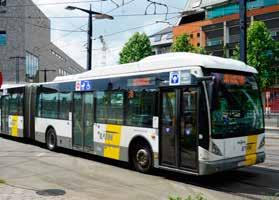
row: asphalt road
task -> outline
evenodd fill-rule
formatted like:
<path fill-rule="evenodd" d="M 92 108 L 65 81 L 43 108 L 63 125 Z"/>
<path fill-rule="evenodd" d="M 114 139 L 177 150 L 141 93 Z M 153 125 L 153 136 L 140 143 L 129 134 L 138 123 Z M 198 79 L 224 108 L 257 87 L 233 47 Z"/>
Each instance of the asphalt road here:
<path fill-rule="evenodd" d="M 59 152 L 51 152 L 47 150 L 42 146 L 38 144 L 30 144 L 20 140 L 15 141 L 9 138 L 4 137 L 0 137 L 0 200 L 24 200 L 43 199 L 58 200 L 63 199 L 67 200 L 106 199 L 146 199 L 150 200 L 157 199 L 168 199 L 169 196 L 175 197 L 179 196 L 184 198 L 190 195 L 194 196 L 201 193 L 207 200 L 241 199 L 270 200 L 276 199 L 275 195 L 279 192 L 279 137 L 268 138 L 266 147 L 267 151 L 267 159 L 265 163 L 257 166 L 204 177 L 199 177 L 183 175 L 160 170 L 156 170 L 150 175 L 146 175 L 138 173 L 129 169 L 127 164 L 105 159 L 82 153 L 65 150 L 59 150 Z"/>

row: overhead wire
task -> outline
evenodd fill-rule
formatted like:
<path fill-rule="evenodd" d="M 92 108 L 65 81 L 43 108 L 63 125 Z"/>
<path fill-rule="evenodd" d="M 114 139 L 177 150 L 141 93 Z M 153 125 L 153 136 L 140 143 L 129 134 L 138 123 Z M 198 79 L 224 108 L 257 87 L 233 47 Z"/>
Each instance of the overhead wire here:
<path fill-rule="evenodd" d="M 75 32 L 85 32 L 87 31 L 80 30 L 76 30 L 72 29 L 74 30 L 64 29 L 53 28 L 49 27 L 40 25 L 28 22 L 25 21 L 25 24 L 31 25 L 37 27 L 44 29 L 55 31 L 68 32 L 74 33 Z"/>
<path fill-rule="evenodd" d="M 36 48 L 38 52 L 40 52 L 45 49 L 56 41 L 68 36 L 69 35 L 76 32 L 86 32 L 83 30 L 78 30 L 85 26 L 87 24 L 81 25 L 83 26 L 76 28 L 78 29 L 70 30 L 62 29 L 46 27 L 28 22 L 25 22 L 25 23 L 42 28 L 43 28 L 56 31 L 64 31 L 69 33 L 65 34 L 57 39 L 46 44 Z M 144 25 L 135 27 L 128 29 L 108 34 L 105 34 L 104 37 L 109 37 L 115 35 L 132 30 L 133 30 L 157 24 L 158 23 L 152 23 L 150 24 Z M 166 15 L 166 13 L 152 13 L 154 14 L 130 14 L 114 15 L 114 17 L 125 17 L 129 16 L 130 17 L 135 16 L 139 16 L 158 15 Z M 118 7 L 112 9 L 106 12 L 108 13 L 112 12 L 133 2 L 137 0 L 131 0 L 127 2 Z M 51 18 L 64 18 L 62 19 L 69 18 L 85 18 L 85 16 L 76 16 L 78 17 L 72 16 L 66 17 L 62 17 L 56 16 L 58 17 L 48 17 Z M 76 1 L 71 3 L 77 3 L 96 2 L 103 2 L 108 0 L 99 0 L 97 1 Z M 66 2 L 62 2 L 58 3 L 54 3 L 38 4 L 35 6 L 45 5 L 49 5 L 66 4 Z M 180 12 L 174 12 L 172 13 L 167 13 L 168 14 L 177 14 Z M 26 17 L 30 19 L 36 18 L 38 17 Z M 32 6 L 30 5 L 20 5 L 23 6 Z M 18 18 L 16 17 L 10 17 L 13 18 Z M 8 17 L 6 16 L 6 18 L 10 18 Z M 5 18 L 5 16 L 2 17 Z M 97 38 L 93 39 L 96 40 L 96 39 Z M 174 16 L 177 17 L 179 16 Z"/>
<path fill-rule="evenodd" d="M 95 3 L 109 1 L 107 0 L 84 0 L 82 1 L 72 1 L 58 2 L 46 3 L 38 4 L 32 3 L 34 4 L 29 4 L 13 5 L 6 5 L 5 8 L 20 7 L 32 7 L 45 6 L 60 5 L 69 4 L 73 4 L 90 3 Z"/>
<path fill-rule="evenodd" d="M 180 14 L 182 12 L 173 12 L 165 13 L 167 12 L 163 12 L 161 13 L 151 13 L 141 14 L 143 13 L 126 14 L 112 15 L 114 18 L 119 17 L 132 17 L 149 16 L 157 16 L 169 14 L 168 15 Z M 44 17 L 40 17 L 30 16 L 26 17 L 22 16 L 1 16 L 1 19 L 24 19 L 22 18 L 31 19 L 44 19 Z M 77 19 L 88 18 L 88 16 L 50 16 L 46 18 L 59 19 L 72 19 L 76 18 Z"/>
<path fill-rule="evenodd" d="M 108 37 L 116 35 L 122 33 L 133 30 L 146 27 L 151 26 L 159 23 L 155 22 L 152 22 L 154 23 L 145 24 L 145 25 L 138 26 L 123 30 L 107 34 L 101 35 L 104 37 Z M 163 21 L 167 21 L 175 18 L 180 17 L 180 15 L 176 15 L 178 16 L 171 17 L 166 20 Z M 96 37 L 94 37 L 93 40 L 95 40 L 99 38 L 100 36 Z"/>
<path fill-rule="evenodd" d="M 102 35 L 104 37 L 109 37 L 122 33 L 127 32 L 129 31 L 138 29 L 146 27 L 151 26 L 158 24 L 159 23 L 155 22 L 153 23 L 147 24 L 140 26 L 133 27 L 128 29 L 123 30 L 111 33 Z M 167 21 L 178 17 L 181 15 L 176 15 L 178 16 L 171 17 L 164 21 Z M 96 49 L 92 49 L 95 51 L 101 50 L 103 48 L 94 48 Z M 100 36 L 93 38 L 93 40 L 97 40 Z M 112 47 L 115 48 L 119 48 L 117 47 Z M 108 48 L 111 49 L 113 48 Z"/>
<path fill-rule="evenodd" d="M 59 37 L 56 39 L 47 43 L 47 44 L 42 45 L 38 47 L 37 46 L 37 51 L 40 52 L 42 51 L 40 50 L 43 50 L 47 48 L 51 45 L 55 43 L 54 42 L 61 40 L 63 38 L 67 37 L 73 33 L 75 32 L 70 32 L 65 34 L 64 34 L 60 37 Z M 77 29 L 76 27 L 76 30 L 80 29 L 87 25 L 87 24 L 88 23 L 84 24 L 83 25 L 78 27 Z M 48 48 L 47 50 L 49 50 Z"/>

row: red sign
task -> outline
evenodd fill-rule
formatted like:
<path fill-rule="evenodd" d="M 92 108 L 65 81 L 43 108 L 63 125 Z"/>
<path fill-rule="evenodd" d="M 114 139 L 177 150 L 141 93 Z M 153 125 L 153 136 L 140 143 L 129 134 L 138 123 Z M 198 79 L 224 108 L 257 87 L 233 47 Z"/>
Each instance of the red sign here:
<path fill-rule="evenodd" d="M 0 88 L 1 88 L 3 83 L 3 79 L 2 72 L 0 72 Z"/>
<path fill-rule="evenodd" d="M 246 81 L 245 76 L 239 75 L 228 74 L 224 74 L 224 78 L 223 82 L 227 84 L 236 85 L 244 85 Z"/>
<path fill-rule="evenodd" d="M 152 77 L 143 77 L 145 78 L 141 78 L 129 79 L 128 82 L 128 86 L 147 86 L 154 85 L 155 81 L 156 80 Z"/>

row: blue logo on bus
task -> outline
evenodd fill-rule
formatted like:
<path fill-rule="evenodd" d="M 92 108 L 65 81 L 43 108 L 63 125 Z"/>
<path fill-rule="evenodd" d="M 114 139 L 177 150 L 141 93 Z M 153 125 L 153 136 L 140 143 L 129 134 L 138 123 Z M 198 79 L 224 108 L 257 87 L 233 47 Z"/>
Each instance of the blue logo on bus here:
<path fill-rule="evenodd" d="M 178 72 L 170 72 L 170 81 L 169 79 L 170 85 L 180 85 L 180 73 Z"/>
<path fill-rule="evenodd" d="M 91 81 L 81 81 L 81 91 L 87 91 L 92 90 L 92 85 Z"/>

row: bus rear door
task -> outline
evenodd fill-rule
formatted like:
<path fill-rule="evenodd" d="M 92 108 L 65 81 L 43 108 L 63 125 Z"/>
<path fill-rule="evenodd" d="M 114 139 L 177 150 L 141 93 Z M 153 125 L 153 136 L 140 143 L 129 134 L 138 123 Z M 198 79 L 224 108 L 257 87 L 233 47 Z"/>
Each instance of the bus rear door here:
<path fill-rule="evenodd" d="M 94 95 L 93 97 L 93 92 L 75 92 L 74 94 L 73 111 L 73 147 L 78 150 L 87 151 L 92 151 L 93 149 L 93 119 L 94 121 L 93 106 L 94 106 L 93 102 Z"/>

